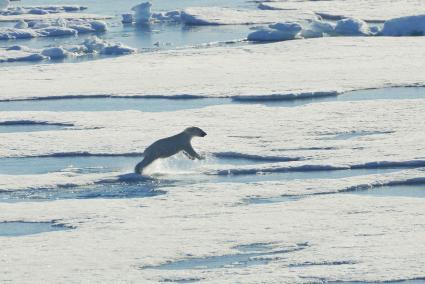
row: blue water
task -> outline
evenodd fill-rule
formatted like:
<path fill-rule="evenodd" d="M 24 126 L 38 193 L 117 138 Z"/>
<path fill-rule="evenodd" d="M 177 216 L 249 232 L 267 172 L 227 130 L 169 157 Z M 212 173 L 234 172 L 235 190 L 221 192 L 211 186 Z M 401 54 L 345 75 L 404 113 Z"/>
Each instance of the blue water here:
<path fill-rule="evenodd" d="M 162 112 L 201 108 L 215 105 L 238 104 L 260 104 L 272 107 L 293 107 L 313 103 L 341 101 L 387 100 L 420 99 L 425 99 L 425 87 L 404 87 L 402 88 L 392 88 L 368 90 L 348 92 L 338 96 L 327 97 L 323 98 L 286 100 L 278 101 L 262 101 L 250 102 L 234 101 L 230 98 L 179 98 L 175 99 L 169 98 L 159 98 L 155 97 L 149 98 L 144 97 L 140 98 L 113 97 L 81 98 L 56 98 L 36 100 L 8 101 L 0 101 L 0 111 L 108 111 L 137 110 L 145 112 Z"/>
<path fill-rule="evenodd" d="M 373 89 L 354 91 L 344 93 L 337 96 L 331 96 L 311 98 L 293 99 L 289 100 L 257 101 L 252 103 L 258 103 L 270 106 L 281 106 L 292 107 L 304 105 L 313 103 L 330 102 L 339 101 L 344 102 L 351 101 L 386 100 L 420 99 L 425 99 L 425 87 L 398 87 L 394 88 L 389 88 Z"/>
<path fill-rule="evenodd" d="M 124 156 L 72 156 L 68 157 L 37 157 L 15 158 L 4 158 L 0 159 L 0 174 L 17 175 L 22 175 L 41 174 L 66 170 L 82 173 L 103 172 L 108 172 L 119 171 L 125 169 L 131 171 L 134 167 L 143 158 L 140 156 L 132 156 L 128 157 Z"/>
<path fill-rule="evenodd" d="M 63 130 L 69 128 L 66 126 L 57 125 L 39 124 L 40 125 L 35 124 L 27 125 L 22 124 L 20 125 L 0 125 L 0 133 L 8 133 L 27 132 L 31 132 L 48 131 L 59 130 Z"/>
<path fill-rule="evenodd" d="M 182 110 L 191 109 L 195 109 L 209 106 L 227 104 L 231 103 L 231 99 L 219 98 L 187 99 L 171 99 L 149 98 L 115 98 L 107 97 L 105 98 L 73 98 L 59 99 L 37 100 L 13 101 L 0 101 L 0 111 L 58 111 L 62 112 L 67 111 L 110 111 L 133 110 L 137 110 L 145 112 L 161 112 Z"/>
<path fill-rule="evenodd" d="M 59 231 L 72 229 L 72 227 L 65 226 L 60 224 L 57 224 L 53 222 L 32 222 L 16 221 L 11 222 L 0 222 L 0 237 L 13 237 L 29 235 L 55 231 Z"/>
<path fill-rule="evenodd" d="M 10 203 L 32 201 L 49 201 L 63 199 L 88 199 L 99 198 L 106 199 L 129 198 L 142 198 L 151 197 L 167 193 L 161 188 L 168 186 L 172 186 L 173 184 L 166 181 L 149 180 L 141 183 L 114 183 L 98 184 L 86 186 L 75 186 L 69 185 L 51 188 L 43 188 L 23 190 L 0 192 L 0 202 L 5 202 Z"/>

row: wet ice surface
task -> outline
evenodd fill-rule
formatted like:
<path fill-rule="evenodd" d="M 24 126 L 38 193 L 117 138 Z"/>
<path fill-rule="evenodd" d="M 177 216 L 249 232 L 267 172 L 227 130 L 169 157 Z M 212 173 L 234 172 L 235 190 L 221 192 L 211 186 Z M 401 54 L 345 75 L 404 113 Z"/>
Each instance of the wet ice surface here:
<path fill-rule="evenodd" d="M 257 244 L 243 245 L 235 248 L 240 252 L 233 254 L 207 257 L 203 258 L 190 258 L 173 262 L 166 263 L 155 267 L 141 267 L 144 269 L 176 270 L 195 269 L 204 269 L 233 268 L 255 265 L 265 265 L 273 261 L 277 261 L 282 258 L 287 254 L 301 250 L 308 246 L 308 244 L 300 244 L 292 248 L 282 248 L 284 249 L 275 248 L 270 244 Z"/>
<path fill-rule="evenodd" d="M 6 133 L 27 132 L 32 132 L 47 131 L 60 130 L 67 129 L 68 126 L 61 125 L 47 124 L 22 124 L 10 125 L 12 124 L 6 125 L 1 125 L 0 123 L 0 133 Z"/>
<path fill-rule="evenodd" d="M 261 100 L 243 100 L 228 98 L 194 98 L 186 95 L 178 96 L 173 98 L 145 97 L 113 97 L 105 95 L 99 95 L 95 97 L 78 98 L 80 97 L 68 98 L 54 97 L 30 100 L 4 101 L 0 101 L 0 111 L 56 111 L 60 112 L 71 111 L 109 111 L 132 110 L 139 110 L 145 112 L 162 112 L 201 108 L 209 106 L 235 104 L 260 104 L 272 107 L 293 107 L 315 103 L 341 101 L 339 102 L 356 101 L 389 100 L 425 99 L 425 88 L 419 87 L 400 87 L 398 88 L 391 88 L 364 90 L 348 92 L 338 95 L 313 98 L 304 98 Z"/>
<path fill-rule="evenodd" d="M 199 99 L 179 99 L 145 98 L 120 98 L 109 97 L 105 98 L 74 98 L 39 100 L 13 101 L 6 101 L 0 102 L 0 111 L 56 111 L 60 112 L 69 111 L 105 111 L 138 110 L 145 112 L 163 112 L 190 109 L 195 109 L 215 105 L 227 104 L 232 103 L 230 99 L 205 98 Z"/>
<path fill-rule="evenodd" d="M 292 107 L 304 105 L 314 103 L 338 101 L 342 102 L 353 101 L 382 100 L 392 100 L 415 99 L 425 99 L 425 88 L 421 87 L 399 87 L 397 88 L 392 88 L 374 89 L 354 91 L 343 93 L 339 95 L 326 96 L 313 98 L 309 98 L 281 100 L 262 100 L 260 99 L 253 103 L 260 103 L 269 106 L 283 106 Z"/>
<path fill-rule="evenodd" d="M 10 222 L 0 222 L 0 237 L 15 237 L 29 235 L 38 234 L 48 232 L 68 230 L 73 228 L 64 225 L 53 222 L 37 222 L 15 221 Z"/>
<path fill-rule="evenodd" d="M 399 196 L 404 197 L 425 198 L 425 184 L 419 184 L 417 185 L 399 185 L 387 186 L 375 187 L 368 189 L 364 189 L 348 192 L 348 194 L 353 194 L 369 196 L 384 197 L 397 197 Z"/>
<path fill-rule="evenodd" d="M 0 193 L 0 202 L 7 202 L 12 203 L 26 201 L 24 202 L 32 201 L 36 202 L 57 200 L 60 199 L 87 199 L 100 198 L 104 199 L 117 198 L 146 198 L 165 194 L 166 192 L 160 189 L 163 187 L 170 186 L 170 182 L 151 180 L 141 183 L 134 183 L 130 184 L 122 183 L 115 183 L 98 185 L 82 186 L 68 186 L 53 188 L 44 188 L 24 190 Z"/>
<path fill-rule="evenodd" d="M 332 281 L 326 282 L 324 283 L 335 284 L 377 284 L 384 283 L 405 284 L 421 284 L 425 283 L 425 279 L 413 279 L 411 280 L 403 280 L 385 281 L 368 282 L 364 281 Z"/>
<path fill-rule="evenodd" d="M 109 172 L 118 171 L 124 169 L 131 170 L 142 158 L 136 155 L 124 156 L 77 156 L 61 157 L 36 157 L 14 158 L 8 158 L 0 159 L 0 174 L 24 175 L 33 174 L 38 174 L 61 171 L 72 171 L 81 173 L 100 172 Z"/>

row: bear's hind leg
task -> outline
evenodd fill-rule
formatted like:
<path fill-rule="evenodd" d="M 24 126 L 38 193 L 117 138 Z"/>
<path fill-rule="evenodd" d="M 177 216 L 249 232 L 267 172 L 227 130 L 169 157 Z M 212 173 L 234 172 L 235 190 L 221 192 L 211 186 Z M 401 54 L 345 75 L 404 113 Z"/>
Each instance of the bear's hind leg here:
<path fill-rule="evenodd" d="M 153 159 L 149 157 L 145 157 L 142 161 L 137 164 L 135 168 L 135 173 L 142 175 L 144 168 L 145 168 L 151 164 L 155 159 Z"/>

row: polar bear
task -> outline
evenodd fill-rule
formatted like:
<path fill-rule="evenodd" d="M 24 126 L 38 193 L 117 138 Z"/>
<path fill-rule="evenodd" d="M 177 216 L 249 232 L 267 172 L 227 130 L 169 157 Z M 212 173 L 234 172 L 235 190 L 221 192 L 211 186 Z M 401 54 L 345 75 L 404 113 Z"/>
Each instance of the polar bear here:
<path fill-rule="evenodd" d="M 141 162 L 136 165 L 135 169 L 135 173 L 142 174 L 144 169 L 154 161 L 160 158 L 166 158 L 176 154 L 182 151 L 188 158 L 192 159 L 203 159 L 193 148 L 191 144 L 192 138 L 197 137 L 205 137 L 207 134 L 201 129 L 197 127 L 188 127 L 182 132 L 173 136 L 161 139 L 155 142 L 145 149 L 144 154 L 144 158 Z"/>

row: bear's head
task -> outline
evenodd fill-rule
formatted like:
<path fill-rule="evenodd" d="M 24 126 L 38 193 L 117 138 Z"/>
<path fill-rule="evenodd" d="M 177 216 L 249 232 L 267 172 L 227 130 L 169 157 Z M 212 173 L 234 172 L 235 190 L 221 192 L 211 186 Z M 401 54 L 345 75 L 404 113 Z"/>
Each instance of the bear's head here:
<path fill-rule="evenodd" d="M 208 134 L 205 132 L 201 129 L 197 127 L 189 127 L 184 130 L 185 134 L 186 133 L 193 137 L 204 137 Z"/>

